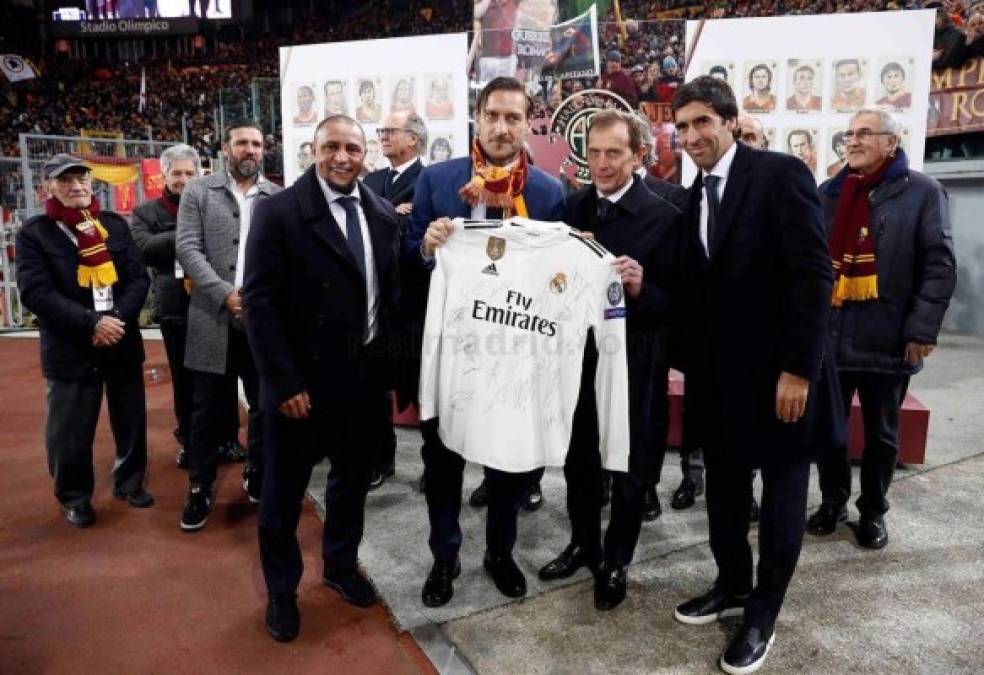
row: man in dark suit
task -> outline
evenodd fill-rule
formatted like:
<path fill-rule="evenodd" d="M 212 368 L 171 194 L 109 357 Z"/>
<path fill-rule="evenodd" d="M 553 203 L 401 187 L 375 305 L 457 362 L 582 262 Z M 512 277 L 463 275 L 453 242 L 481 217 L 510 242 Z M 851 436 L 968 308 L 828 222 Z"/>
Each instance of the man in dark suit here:
<path fill-rule="evenodd" d="M 555 221 L 562 218 L 564 199 L 560 182 L 527 162 L 523 142 L 530 129 L 529 116 L 533 104 L 519 80 L 502 76 L 489 82 L 479 95 L 476 104 L 477 133 L 471 158 L 454 159 L 427 167 L 418 180 L 409 231 L 401 241 L 402 255 L 407 264 L 426 269 L 432 264 L 434 248 L 445 242 L 453 229 L 451 218 L 500 218 L 506 215 L 502 202 L 508 199 L 508 213 L 526 213 L 532 219 Z M 431 528 L 429 543 L 435 561 L 422 590 L 422 602 L 431 608 L 446 604 L 453 595 L 452 581 L 460 569 L 458 554 L 463 539 L 459 523 L 464 459 L 443 444 L 438 434 L 438 418 L 422 421 L 425 491 Z M 543 469 L 520 474 L 484 469 L 488 495 L 485 568 L 502 594 L 519 598 L 526 593 L 526 579 L 512 558 L 519 507 L 539 482 Z M 523 188 L 520 192 L 505 191 L 492 195 L 482 189 L 478 174 Z"/>
<path fill-rule="evenodd" d="M 136 507 L 150 507 L 155 501 L 143 488 L 147 456 L 145 396 L 142 367 L 145 354 L 137 320 L 149 288 L 149 278 L 125 220 L 116 213 L 100 210 L 98 200 L 93 196 L 91 171 L 81 160 L 66 154 L 57 154 L 44 164 L 42 173 L 49 196 L 44 205 L 45 212 L 28 220 L 17 233 L 17 281 L 22 303 L 38 318 L 41 340 L 41 364 L 46 383 L 45 434 L 49 471 L 54 480 L 54 492 L 72 526 L 87 527 L 96 522 L 91 503 L 94 485 L 92 447 L 104 389 L 117 453 L 113 469 L 114 496 Z"/>
<path fill-rule="evenodd" d="M 688 399 L 701 421 L 698 440 L 705 453 L 710 543 L 719 574 L 709 591 L 676 607 L 675 618 L 686 624 L 705 624 L 727 615 L 744 615 L 741 627 L 718 663 L 727 673 L 751 672 L 762 665 L 774 638 L 775 623 L 802 544 L 812 441 L 809 435 L 823 398 L 818 382 L 823 365 L 823 348 L 832 288 L 832 273 L 815 181 L 801 161 L 785 155 L 755 150 L 736 142 L 738 109 L 729 85 L 705 75 L 679 88 L 672 103 L 676 127 L 686 151 L 701 171 L 690 190 L 689 225 L 684 236 L 687 269 L 681 282 L 686 295 L 680 305 L 687 354 L 684 361 Z M 763 485 L 759 531 L 758 583 L 753 585 L 752 552 L 748 542 L 752 470 L 760 466 Z"/>
<path fill-rule="evenodd" d="M 363 181 L 364 185 L 391 203 L 396 208 L 401 233 L 406 230 L 406 221 L 412 209 L 416 181 L 423 167 L 420 158 L 427 149 L 427 128 L 418 114 L 408 111 L 397 111 L 389 114 L 377 130 L 383 155 L 388 159 L 390 167 L 371 172 Z M 399 307 L 401 339 L 408 347 L 402 355 L 405 359 L 396 372 L 407 380 L 398 389 L 405 391 L 416 391 L 420 368 L 420 350 L 426 301 L 427 278 L 417 273 L 415 269 L 401 270 L 401 295 Z M 384 440 L 371 477 L 370 490 L 377 488 L 395 472 L 396 435 L 392 429 Z M 410 404 L 410 400 L 402 400 L 400 409 Z"/>
<path fill-rule="evenodd" d="M 299 617 L 295 594 L 303 570 L 296 534 L 303 496 L 314 465 L 327 456 L 331 463 L 325 498 L 326 510 L 323 544 L 324 582 L 354 606 L 367 607 L 377 600 L 370 582 L 357 570 L 357 552 L 363 533 L 365 500 L 374 458 L 363 450 L 379 442 L 388 428 L 388 392 L 392 384 L 388 341 L 397 300 L 398 221 L 391 205 L 357 182 L 365 153 L 365 133 L 353 118 L 334 114 L 321 122 L 315 133 L 315 163 L 293 186 L 258 206 L 247 246 L 247 271 L 243 292 L 246 326 L 261 382 L 261 404 L 268 423 L 266 467 L 259 519 L 261 561 L 269 595 L 265 627 L 277 641 L 290 641 L 299 633 Z"/>
<path fill-rule="evenodd" d="M 583 564 L 596 572 L 594 603 L 598 610 L 611 610 L 623 601 L 626 591 L 626 568 L 631 561 L 642 524 L 646 492 L 656 483 L 663 459 L 668 427 L 666 324 L 670 308 L 669 291 L 683 212 L 651 192 L 633 172 L 645 153 L 639 121 L 632 115 L 616 111 L 597 112 L 588 124 L 587 156 L 593 184 L 568 198 L 564 222 L 592 234 L 594 239 L 616 256 L 615 263 L 625 289 L 627 313 L 626 326 L 630 413 L 629 473 L 614 473 L 611 517 L 602 552 L 600 533 L 602 503 L 598 419 L 593 387 L 598 354 L 592 337 L 586 346 L 580 392 L 573 420 L 571 442 L 564 470 L 568 488 L 567 507 L 572 527 L 572 540 L 562 553 L 538 572 L 543 581 L 569 577 Z"/>

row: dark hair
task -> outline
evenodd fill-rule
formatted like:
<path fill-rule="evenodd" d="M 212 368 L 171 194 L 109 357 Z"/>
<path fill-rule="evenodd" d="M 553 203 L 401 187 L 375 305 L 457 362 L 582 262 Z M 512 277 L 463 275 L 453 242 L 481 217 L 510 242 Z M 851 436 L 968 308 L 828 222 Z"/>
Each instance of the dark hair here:
<path fill-rule="evenodd" d="M 882 68 L 879 81 L 883 81 L 887 73 L 898 72 L 905 78 L 905 71 L 901 65 L 896 62 L 889 62 Z"/>
<path fill-rule="evenodd" d="M 749 72 L 748 79 L 750 89 L 754 90 L 754 87 L 752 83 L 755 72 L 763 69 L 769 76 L 768 82 L 766 90 L 770 90 L 773 77 L 771 69 L 764 63 L 756 64 Z"/>
<path fill-rule="evenodd" d="M 452 152 L 452 148 L 450 143 L 447 138 L 441 137 L 436 137 L 430 148 L 429 157 L 432 161 L 434 158 L 434 153 L 437 148 L 442 148 L 446 150 L 450 156 Z"/>
<path fill-rule="evenodd" d="M 231 132 L 235 130 L 249 128 L 254 129 L 260 132 L 261 136 L 263 135 L 263 129 L 257 121 L 250 119 L 241 119 L 239 120 L 235 120 L 226 126 L 223 136 L 223 143 L 228 144 L 231 140 Z"/>
<path fill-rule="evenodd" d="M 836 147 L 844 142 L 844 131 L 839 131 L 832 135 L 831 144 L 831 149 L 836 151 Z"/>
<path fill-rule="evenodd" d="M 724 80 L 728 80 L 728 74 L 727 69 L 723 66 L 719 65 L 715 65 L 710 68 L 708 74 L 710 76 L 714 76 L 717 72 L 724 76 Z"/>
<path fill-rule="evenodd" d="M 534 106 L 534 102 L 532 98 L 527 92 L 523 84 L 517 79 L 513 77 L 497 77 L 489 81 L 478 95 L 476 102 L 475 110 L 479 112 L 483 110 L 491 94 L 498 91 L 503 92 L 517 92 L 522 94 L 526 101 L 526 117 L 528 118 L 532 112 Z"/>
<path fill-rule="evenodd" d="M 806 137 L 808 146 L 814 147 L 813 138 L 809 131 L 802 129 L 794 129 L 787 134 L 787 147 L 791 145 L 791 140 L 793 136 L 798 135 L 802 135 Z"/>
<path fill-rule="evenodd" d="M 709 76 L 700 76 L 679 87 L 673 97 L 671 107 L 674 113 L 691 103 L 696 102 L 705 104 L 712 108 L 714 112 L 725 120 L 738 118 L 738 107 L 733 91 L 727 81 Z"/>
<path fill-rule="evenodd" d="M 366 89 L 373 91 L 375 94 L 375 85 L 369 80 L 364 80 L 360 83 L 358 92 L 360 96 Z"/>
<path fill-rule="evenodd" d="M 835 72 L 843 65 L 854 64 L 857 68 L 860 73 L 861 68 L 860 63 L 858 59 L 842 59 L 834 62 L 834 68 Z"/>
<path fill-rule="evenodd" d="M 358 129 L 362 135 L 364 146 L 366 143 L 366 136 L 362 125 L 353 118 L 344 114 L 333 114 L 328 116 L 319 123 L 315 129 L 314 133 L 314 137 L 316 140 L 318 134 L 323 128 L 329 124 L 338 123 L 345 123 Z"/>
<path fill-rule="evenodd" d="M 643 145 L 639 119 L 637 115 L 614 109 L 606 109 L 596 113 L 589 119 L 586 137 L 589 142 L 591 133 L 596 128 L 601 129 L 610 128 L 622 122 L 626 125 L 628 133 L 630 150 L 634 153 L 639 152 Z"/>

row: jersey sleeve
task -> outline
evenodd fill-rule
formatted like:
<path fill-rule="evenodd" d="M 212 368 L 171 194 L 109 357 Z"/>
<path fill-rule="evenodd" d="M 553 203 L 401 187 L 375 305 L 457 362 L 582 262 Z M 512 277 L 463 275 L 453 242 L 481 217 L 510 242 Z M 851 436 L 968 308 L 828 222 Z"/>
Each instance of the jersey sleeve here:
<path fill-rule="evenodd" d="M 588 323 L 594 331 L 598 355 L 595 383 L 600 450 L 603 466 L 609 470 L 624 472 L 628 470 L 630 443 L 629 420 L 629 395 L 626 332 L 626 307 L 623 287 L 612 263 L 614 259 L 610 254 L 598 261 L 589 310 Z"/>
<path fill-rule="evenodd" d="M 421 421 L 431 419 L 438 416 L 441 343 L 446 290 L 447 253 L 446 246 L 438 248 L 435 254 L 435 266 L 431 274 L 422 342 L 421 365 L 419 384 L 419 413 Z"/>

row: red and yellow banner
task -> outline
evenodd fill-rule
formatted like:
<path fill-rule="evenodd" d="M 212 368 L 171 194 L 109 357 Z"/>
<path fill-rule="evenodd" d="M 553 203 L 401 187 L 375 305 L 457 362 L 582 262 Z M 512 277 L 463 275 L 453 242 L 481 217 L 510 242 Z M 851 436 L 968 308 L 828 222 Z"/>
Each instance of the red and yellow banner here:
<path fill-rule="evenodd" d="M 144 198 L 147 200 L 160 198 L 163 194 L 164 180 L 161 170 L 160 160 L 157 158 L 141 159 L 141 171 L 143 179 L 143 186 Z"/>
<path fill-rule="evenodd" d="M 966 133 L 984 130 L 984 58 L 974 58 L 959 68 L 950 68 L 938 71 L 933 71 L 931 80 L 927 126 L 927 137 Z"/>

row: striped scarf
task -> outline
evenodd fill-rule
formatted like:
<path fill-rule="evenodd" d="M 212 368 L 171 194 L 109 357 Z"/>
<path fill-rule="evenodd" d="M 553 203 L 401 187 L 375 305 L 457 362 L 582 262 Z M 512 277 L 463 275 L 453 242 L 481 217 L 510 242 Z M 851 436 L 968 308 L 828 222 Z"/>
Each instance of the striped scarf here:
<path fill-rule="evenodd" d="M 523 195 L 529 170 L 525 150 L 520 152 L 518 160 L 514 166 L 508 169 L 488 164 L 477 139 L 473 142 L 471 155 L 474 177 L 459 190 L 459 196 L 473 208 L 480 202 L 489 207 L 502 207 L 505 217 L 518 216 L 527 217 L 528 213 Z"/>
<path fill-rule="evenodd" d="M 875 256 L 875 239 L 871 230 L 869 192 L 880 184 L 892 162 L 892 158 L 887 158 L 875 172 L 866 177 L 859 173 L 849 171 L 846 175 L 837 201 L 832 229 L 828 239 L 835 278 L 831 303 L 833 307 L 840 307 L 844 301 L 866 301 L 878 298 L 877 267 Z"/>
<path fill-rule="evenodd" d="M 48 216 L 69 228 L 75 236 L 79 255 L 79 265 L 77 269 L 77 279 L 80 287 L 102 287 L 111 286 L 119 280 L 114 264 L 105 244 L 108 234 L 98 218 L 100 207 L 98 199 L 94 197 L 87 209 L 78 209 L 66 207 L 54 197 L 49 197 L 45 203 L 45 211 Z"/>

